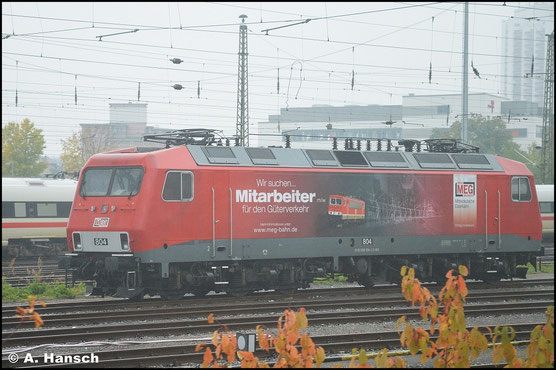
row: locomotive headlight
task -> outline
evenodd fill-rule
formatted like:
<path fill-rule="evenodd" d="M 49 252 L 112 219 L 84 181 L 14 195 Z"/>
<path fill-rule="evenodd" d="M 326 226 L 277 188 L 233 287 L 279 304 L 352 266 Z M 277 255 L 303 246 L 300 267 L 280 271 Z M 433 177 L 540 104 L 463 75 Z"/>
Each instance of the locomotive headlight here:
<path fill-rule="evenodd" d="M 126 251 L 130 249 L 129 245 L 129 241 L 128 234 L 126 233 L 120 233 L 121 249 Z"/>
<path fill-rule="evenodd" d="M 73 242 L 74 250 L 80 250 L 82 249 L 82 245 L 81 240 L 80 233 L 75 233 L 75 231 L 72 235 L 73 239 Z"/>

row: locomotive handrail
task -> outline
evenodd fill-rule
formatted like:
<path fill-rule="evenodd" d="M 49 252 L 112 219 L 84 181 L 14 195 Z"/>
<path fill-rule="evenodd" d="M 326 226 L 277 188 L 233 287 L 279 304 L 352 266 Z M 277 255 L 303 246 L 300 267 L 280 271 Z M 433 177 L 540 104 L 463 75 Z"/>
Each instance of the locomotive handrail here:
<path fill-rule="evenodd" d="M 483 249 L 487 250 L 488 248 L 488 198 L 487 191 L 486 189 L 484 190 L 485 196 L 485 248 Z"/>
<path fill-rule="evenodd" d="M 215 231 L 216 226 L 215 213 L 215 191 L 213 187 L 211 188 L 212 192 L 212 232 L 213 246 L 212 257 L 215 257 L 216 253 Z"/>
<path fill-rule="evenodd" d="M 229 187 L 230 201 L 230 248 L 229 257 L 232 257 L 233 253 L 233 204 L 232 193 L 232 189 L 233 188 Z"/>
<path fill-rule="evenodd" d="M 498 190 L 498 245 L 497 249 L 500 250 L 501 248 L 501 241 L 502 243 L 501 236 L 501 196 L 499 188 Z"/>

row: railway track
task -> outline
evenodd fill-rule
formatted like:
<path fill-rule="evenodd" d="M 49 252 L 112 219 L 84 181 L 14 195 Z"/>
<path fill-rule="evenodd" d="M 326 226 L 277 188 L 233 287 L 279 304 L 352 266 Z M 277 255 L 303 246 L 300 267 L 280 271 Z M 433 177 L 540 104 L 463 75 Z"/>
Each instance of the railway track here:
<path fill-rule="evenodd" d="M 81 341 L 85 338 L 90 339 L 121 338 L 134 338 L 140 336 L 176 335 L 200 331 L 210 332 L 224 325 L 231 329 L 252 329 L 259 324 L 269 327 L 274 326 L 276 318 L 272 315 L 221 318 L 219 323 L 208 324 L 206 318 L 199 319 L 177 320 L 172 315 L 166 314 L 166 318 L 170 317 L 171 321 L 163 321 L 153 322 L 152 319 L 146 322 L 123 324 L 110 323 L 93 326 L 78 326 L 28 331 L 29 330 L 11 331 L 5 330 L 3 325 L 2 335 L 4 347 L 49 343 L 59 343 Z M 419 318 L 418 309 L 405 307 L 397 308 L 384 308 L 368 310 L 372 304 L 366 303 L 359 303 L 356 311 L 352 305 L 350 312 L 343 309 L 330 312 L 308 312 L 307 317 L 312 324 L 334 324 L 356 322 L 369 322 L 387 320 L 405 315 L 409 318 Z M 549 305 L 553 304 L 553 291 L 549 299 L 531 302 L 474 304 L 466 307 L 466 316 L 512 314 L 521 313 L 544 312 Z M 303 306 L 309 311 L 321 309 L 330 309 L 330 305 L 325 302 L 314 302 Z M 266 312 L 278 314 L 289 306 L 283 303 Z M 249 304 L 243 310 L 239 310 L 233 314 L 250 314 L 254 311 L 258 313 L 258 309 L 253 310 Z M 341 302 L 334 302 L 334 309 L 342 308 Z M 198 311 L 195 315 L 208 315 L 209 311 Z M 130 314 L 127 319 L 136 320 L 135 316 Z M 302 305 L 290 305 L 289 308 L 296 308 Z"/>
<path fill-rule="evenodd" d="M 194 352 L 195 346 L 202 341 L 210 343 L 210 338 L 200 338 L 225 325 L 234 332 L 240 330 L 254 332 L 256 325 L 263 325 L 270 328 L 275 327 L 277 316 L 287 308 L 306 307 L 309 328 L 354 323 L 389 322 L 403 315 L 410 319 L 418 319 L 418 310 L 399 298 L 400 287 L 385 286 L 371 289 L 357 288 L 314 289 L 301 291 L 288 297 L 270 292 L 242 298 L 242 303 L 225 295 L 202 299 L 187 297 L 178 301 L 164 301 L 160 299 L 149 299 L 142 302 L 132 302 L 121 300 L 69 303 L 54 303 L 39 309 L 46 325 L 39 330 L 29 330 L 28 324 L 22 325 L 12 317 L 15 305 L 3 306 L 3 349 L 45 344 L 78 343 L 85 345 L 83 341 L 110 340 L 96 352 L 94 347 L 86 347 L 100 357 L 100 364 L 92 365 L 106 367 L 165 366 L 202 363 L 202 354 Z M 465 312 L 467 317 L 489 316 L 489 321 L 495 322 L 497 317 L 508 314 L 544 313 L 547 306 L 553 304 L 553 279 L 529 279 L 494 285 L 470 282 L 475 288 L 482 287 L 485 291 L 469 293 Z M 376 333 L 320 335 L 312 337 L 317 345 L 322 345 L 330 358 L 356 347 L 371 351 L 386 348 L 394 350 L 399 348 L 399 335 L 393 331 Z M 512 325 L 526 341 L 535 324 L 516 324 Z M 129 339 L 141 342 L 147 339 L 156 344 L 144 343 L 140 349 L 138 343 L 129 342 L 121 347 L 116 347 L 116 341 Z M 205 318 L 211 311 L 218 321 L 210 325 Z M 376 296 L 376 291 L 387 294 L 395 293 L 398 297 Z M 3 367 L 14 366 L 3 355 Z M 161 345 L 162 340 L 175 335 L 175 340 Z M 55 354 L 69 353 L 67 349 L 56 349 Z M 46 366 L 39 355 L 39 362 L 33 366 Z M 541 291 L 527 289 L 541 285 Z M 260 359 L 267 353 L 256 352 Z M 507 291 L 497 291 L 502 285 Z M 48 328 L 51 323 L 57 328 Z M 361 297 L 362 292 L 368 296 Z"/>
<path fill-rule="evenodd" d="M 82 324 L 107 323 L 129 320 L 130 315 L 135 320 L 160 320 L 167 319 L 171 314 L 173 318 L 188 316 L 206 316 L 209 312 L 219 316 L 223 316 L 240 314 L 250 310 L 260 313 L 266 313 L 281 312 L 287 308 L 296 309 L 303 307 L 307 309 L 330 309 L 345 308 L 359 309 L 396 306 L 403 306 L 406 302 L 402 297 L 390 298 L 352 298 L 328 299 L 324 302 L 318 302 L 314 300 L 299 300 L 293 301 L 248 303 L 217 305 L 213 304 L 207 305 L 188 306 L 185 302 L 157 307 L 148 308 L 140 306 L 131 307 L 127 305 L 119 307 L 114 307 L 107 311 L 95 311 L 89 312 L 41 314 L 46 323 L 45 327 L 75 325 L 76 321 Z M 515 297 L 515 292 L 496 292 L 469 294 L 466 299 L 466 303 L 475 303 L 495 300 L 527 299 L 546 300 L 554 298 L 554 289 L 534 292 L 520 292 L 519 297 Z M 2 330 L 12 329 L 20 327 L 33 326 L 33 321 L 22 322 L 15 317 L 2 317 Z"/>
<path fill-rule="evenodd" d="M 100 299 L 72 302 L 48 303 L 47 307 L 37 307 L 37 311 L 42 315 L 47 314 L 57 314 L 66 312 L 101 311 L 122 309 L 129 310 L 138 309 L 142 310 L 164 306 L 171 307 L 179 307 L 194 304 L 211 304 L 228 305 L 237 302 L 237 298 L 231 298 L 223 293 L 200 298 L 188 295 L 177 301 L 167 301 L 155 297 L 146 299 L 140 302 L 134 302 L 123 299 L 112 299 L 108 300 Z M 346 294 L 357 295 L 399 294 L 401 287 L 394 285 L 382 285 L 371 288 L 366 288 L 359 286 L 332 288 L 300 289 L 289 295 L 290 299 L 299 299 L 303 298 L 340 296 L 345 297 Z M 469 289 L 495 290 L 500 289 L 516 289 L 522 287 L 539 287 L 544 286 L 553 287 L 554 279 L 523 279 L 525 280 L 503 281 L 495 284 L 472 281 L 466 282 Z M 241 302 L 256 302 L 262 298 L 267 299 L 284 300 L 287 295 L 278 294 L 273 291 L 262 291 L 241 298 Z M 16 307 L 23 304 L 2 304 L 2 316 L 3 320 L 14 313 Z M 434 293 L 441 288 L 436 284 L 424 284 Z"/>
<path fill-rule="evenodd" d="M 128 348 L 95 352 L 99 357 L 99 364 L 92 364 L 96 367 L 133 367 L 182 365 L 187 364 L 200 364 L 203 360 L 203 352 L 195 352 L 196 345 L 203 341 L 209 342 L 209 338 L 197 338 L 187 344 L 169 345 L 147 348 Z M 352 348 L 364 348 L 368 351 L 377 351 L 385 347 L 390 350 L 399 348 L 400 344 L 399 334 L 393 330 L 386 332 L 358 333 L 311 336 L 316 346 L 322 346 L 327 354 L 327 362 L 341 362 L 345 356 L 337 356 L 343 352 L 348 354 Z M 516 331 L 516 340 L 528 340 L 530 333 L 534 327 L 544 323 L 517 323 L 511 325 Z M 43 359 L 37 355 L 38 362 L 28 366 L 18 366 L 18 368 L 51 366 L 62 367 L 75 367 L 75 364 L 59 365 L 61 364 L 52 365 L 44 364 Z M 257 349 L 254 354 L 261 359 L 265 359 L 270 365 L 272 358 L 264 351 Z M 15 367 L 4 356 L 2 360 L 2 367 Z M 82 356 L 90 354 L 89 352 L 71 354 Z M 88 364 L 82 364 L 84 368 Z M 486 330 L 482 332 L 487 335 Z"/>

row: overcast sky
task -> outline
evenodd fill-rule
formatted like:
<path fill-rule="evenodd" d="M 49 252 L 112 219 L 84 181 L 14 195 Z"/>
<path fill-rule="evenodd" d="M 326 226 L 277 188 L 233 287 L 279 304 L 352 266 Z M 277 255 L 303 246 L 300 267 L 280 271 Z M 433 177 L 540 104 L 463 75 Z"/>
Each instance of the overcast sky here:
<path fill-rule="evenodd" d="M 247 14 L 249 63 L 249 109 L 251 132 L 256 132 L 257 123 L 287 107 L 307 107 L 316 104 L 342 105 L 401 104 L 403 95 L 460 93 L 462 84 L 462 61 L 463 3 L 349 2 L 204 3 L 182 2 L 92 3 L 2 2 L 2 126 L 11 121 L 19 122 L 28 117 L 42 130 L 46 140 L 46 156 L 60 156 L 62 139 L 79 130 L 79 123 L 109 123 L 109 103 L 137 102 L 140 81 L 140 101 L 148 104 L 148 125 L 173 129 L 205 127 L 224 130 L 225 135 L 235 135 L 237 92 L 237 80 L 240 14 Z M 502 22 L 521 8 L 533 7 L 533 3 L 493 2 L 469 4 L 469 58 L 480 72 L 482 79 L 469 75 L 469 92 L 499 94 L 502 69 Z M 553 3 L 551 10 L 536 11 L 534 23 L 544 19 L 547 34 L 553 30 Z M 170 58 L 182 58 L 183 64 L 172 64 Z M 183 90 L 172 89 L 173 84 L 182 84 Z M 288 25 L 279 30 L 262 31 Z M 432 62 L 432 80 L 428 80 Z M 77 106 L 74 100 L 77 85 Z M 277 89 L 279 69 L 279 94 Z"/>

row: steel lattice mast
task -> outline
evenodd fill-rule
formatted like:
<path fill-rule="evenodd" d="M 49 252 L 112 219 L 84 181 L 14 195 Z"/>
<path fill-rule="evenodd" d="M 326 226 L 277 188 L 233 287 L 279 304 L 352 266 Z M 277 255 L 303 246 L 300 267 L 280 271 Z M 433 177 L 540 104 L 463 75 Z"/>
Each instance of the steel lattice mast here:
<path fill-rule="evenodd" d="M 238 17 L 242 19 L 242 24 L 240 25 L 238 61 L 238 81 L 237 104 L 236 137 L 239 137 L 239 145 L 247 147 L 249 146 L 249 126 L 248 103 L 248 67 L 247 36 L 247 27 L 244 22 L 247 16 L 243 14 Z"/>
<path fill-rule="evenodd" d="M 544 91 L 543 120 L 542 153 L 542 179 L 545 184 L 554 184 L 554 171 L 553 167 L 554 161 L 554 31 L 548 37 Z"/>

